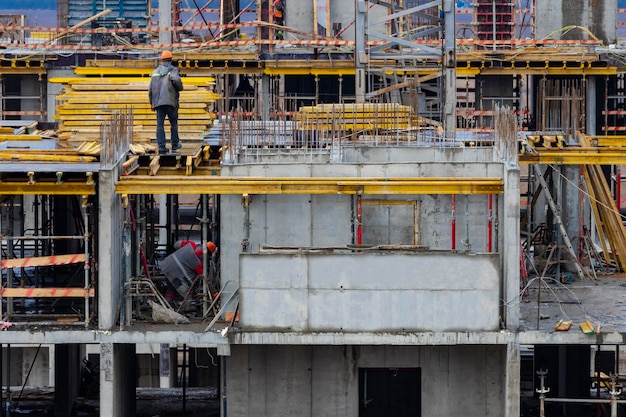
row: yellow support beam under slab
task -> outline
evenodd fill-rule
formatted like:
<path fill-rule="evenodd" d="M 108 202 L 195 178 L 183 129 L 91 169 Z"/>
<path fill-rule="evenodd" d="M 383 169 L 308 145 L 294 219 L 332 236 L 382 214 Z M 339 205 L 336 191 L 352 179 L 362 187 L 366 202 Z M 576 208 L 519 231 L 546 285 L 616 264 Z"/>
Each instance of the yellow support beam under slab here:
<path fill-rule="evenodd" d="M 568 165 L 622 165 L 626 159 L 626 149 L 612 148 L 567 148 L 565 149 L 557 149 L 553 150 L 543 149 L 537 149 L 532 153 L 519 155 L 519 164 L 545 164 Z"/>
<path fill-rule="evenodd" d="M 328 194 L 400 195 L 435 194 L 502 194 L 504 185 L 502 178 L 461 178 L 457 177 L 443 178 L 364 178 L 342 177 L 338 178 L 324 177 L 309 178 L 303 177 L 265 178 L 257 177 L 175 176 L 128 176 L 120 178 L 115 187 L 116 194 L 184 194 L 188 195 L 205 194 L 228 194 L 232 195 L 255 194 Z"/>
<path fill-rule="evenodd" d="M 85 183 L 71 182 L 63 182 L 59 184 L 51 182 L 36 182 L 35 184 L 29 185 L 27 181 L 19 182 L 14 181 L 8 182 L 0 182 L 0 195 L 69 195 L 76 196 L 95 195 L 96 189 L 96 184 L 89 185 Z"/>
<path fill-rule="evenodd" d="M 622 135 L 606 136 L 599 136 L 587 135 L 587 138 L 590 142 L 595 144 L 600 147 L 626 147 L 626 136 Z"/>

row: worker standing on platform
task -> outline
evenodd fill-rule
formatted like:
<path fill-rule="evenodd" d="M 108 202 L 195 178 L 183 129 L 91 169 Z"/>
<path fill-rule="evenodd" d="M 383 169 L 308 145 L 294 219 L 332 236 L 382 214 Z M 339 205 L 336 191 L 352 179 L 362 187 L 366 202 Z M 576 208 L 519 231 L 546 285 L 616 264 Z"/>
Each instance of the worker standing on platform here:
<path fill-rule="evenodd" d="M 273 13 L 273 23 L 280 26 L 284 26 L 284 10 L 285 6 L 283 0 L 274 0 L 272 9 Z M 275 39 L 280 40 L 284 39 L 284 33 L 282 28 L 278 28 L 275 33 Z"/>
<path fill-rule="evenodd" d="M 169 121 L 171 130 L 171 146 L 173 152 L 182 147 L 179 137 L 178 128 L 178 113 L 180 92 L 184 87 L 177 68 L 172 65 L 172 55 L 170 51 L 164 50 L 161 56 L 161 63 L 152 74 L 149 89 L 149 98 L 151 110 L 156 111 L 157 122 L 156 135 L 159 152 L 159 154 L 166 154 L 168 150 L 166 145 L 166 141 L 164 124 L 166 115 Z"/>

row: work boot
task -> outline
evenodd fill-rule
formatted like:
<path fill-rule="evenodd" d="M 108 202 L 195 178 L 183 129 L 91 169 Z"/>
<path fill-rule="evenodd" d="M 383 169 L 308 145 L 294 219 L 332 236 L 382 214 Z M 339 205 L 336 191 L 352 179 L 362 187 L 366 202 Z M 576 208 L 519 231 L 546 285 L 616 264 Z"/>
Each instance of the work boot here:
<path fill-rule="evenodd" d="M 162 155 L 166 154 L 168 153 L 168 149 L 166 148 L 159 148 L 159 154 Z"/>
<path fill-rule="evenodd" d="M 182 148 L 182 144 L 179 142 L 176 144 L 172 144 L 172 152 L 176 151 L 177 150 Z"/>

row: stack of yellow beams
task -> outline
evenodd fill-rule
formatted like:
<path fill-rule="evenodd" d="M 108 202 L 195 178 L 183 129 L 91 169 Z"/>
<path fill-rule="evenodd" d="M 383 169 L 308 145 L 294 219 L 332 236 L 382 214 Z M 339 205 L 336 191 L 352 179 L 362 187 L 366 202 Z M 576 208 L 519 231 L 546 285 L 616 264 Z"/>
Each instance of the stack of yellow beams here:
<path fill-rule="evenodd" d="M 369 131 L 396 129 L 408 129 L 411 125 L 411 107 L 393 103 L 350 103 L 348 104 L 321 104 L 314 106 L 305 106 L 300 108 L 296 115 L 299 129 L 304 130 L 329 131 Z"/>
<path fill-rule="evenodd" d="M 58 138 L 70 141 L 100 140 L 100 126 L 107 121 L 113 112 L 123 109 L 132 109 L 134 117 L 134 142 L 149 141 L 156 138 L 156 113 L 151 110 L 148 97 L 149 77 L 87 77 L 85 78 L 63 78 L 51 79 L 50 82 L 63 84 L 64 88 L 57 96 L 56 118 L 59 122 Z M 180 96 L 179 123 L 179 134 L 182 139 L 200 140 L 204 132 L 212 126 L 213 121 L 212 104 L 221 97 L 212 91 L 214 77 L 183 77 L 184 88 Z M 169 122 L 166 121 L 166 132 L 169 137 Z"/>
<path fill-rule="evenodd" d="M 626 227 L 624 226 L 622 218 L 600 165 L 583 165 L 583 171 L 588 193 L 590 197 L 590 204 L 593 212 L 606 263 L 614 263 L 618 270 L 622 272 L 626 272 Z M 583 135 L 579 135 L 582 146 L 591 146 L 588 138 Z"/>

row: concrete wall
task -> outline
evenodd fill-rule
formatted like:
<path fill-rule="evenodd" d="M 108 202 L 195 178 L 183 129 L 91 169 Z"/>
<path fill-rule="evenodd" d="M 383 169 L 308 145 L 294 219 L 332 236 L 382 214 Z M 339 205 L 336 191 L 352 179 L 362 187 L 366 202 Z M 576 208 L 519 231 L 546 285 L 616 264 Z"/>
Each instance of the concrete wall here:
<path fill-rule="evenodd" d="M 364 252 L 349 254 L 282 254 L 242 255 L 240 271 L 240 326 L 245 330 L 334 331 L 354 332 L 363 331 L 431 331 L 478 330 L 493 331 L 499 329 L 499 261 L 497 255 L 475 255 L 428 252 L 424 253 Z"/>
<path fill-rule="evenodd" d="M 53 123 L 56 112 L 56 95 L 60 93 L 63 89 L 63 85 L 59 83 L 52 83 L 48 82 L 46 85 L 47 93 L 47 98 L 46 107 L 48 112 L 46 120 Z M 48 70 L 48 79 L 54 78 L 73 77 L 76 76 L 73 70 L 70 69 L 66 70 L 54 70 L 50 69 L 52 70 Z"/>
<path fill-rule="evenodd" d="M 10 345 L 10 355 L 5 344 L 2 348 L 2 357 L 3 380 L 6 384 L 7 368 L 10 375 L 11 385 L 16 386 L 26 385 L 27 386 L 54 386 L 51 382 L 51 376 L 55 376 L 50 365 L 51 361 L 50 354 L 50 346 L 42 346 L 37 353 L 38 347 L 20 346 Z M 33 366 L 31 371 L 31 364 Z"/>
<path fill-rule="evenodd" d="M 314 248 L 345 247 L 356 242 L 356 197 L 349 195 L 252 195 L 248 206 L 242 204 L 241 196 L 222 195 L 221 200 L 221 269 L 222 286 L 229 280 L 240 285 L 241 325 L 256 329 L 341 330 L 347 331 L 388 330 L 498 330 L 500 316 L 499 301 L 504 285 L 502 254 L 488 255 L 488 195 L 457 196 L 454 218 L 456 222 L 455 250 L 474 254 L 450 254 L 435 251 L 452 249 L 452 195 L 363 195 L 363 215 L 364 244 L 379 245 L 395 244 L 412 245 L 414 233 L 420 237 L 417 244 L 433 251 L 401 253 L 368 252 L 336 254 L 305 254 L 265 253 L 273 248 Z M 490 160 L 492 150 L 393 148 L 347 148 L 344 157 L 350 163 L 296 163 L 286 155 L 279 155 L 280 163 L 254 163 L 222 166 L 223 175 L 273 177 L 285 176 L 304 177 L 503 177 L 503 163 L 475 161 Z M 491 251 L 505 246 L 505 221 L 499 222 L 505 206 L 504 195 L 495 195 L 493 199 L 493 222 Z M 248 252 L 260 256 L 240 256 L 244 242 L 248 243 Z M 511 288 L 518 286 L 518 276 L 507 275 Z M 518 202 L 519 188 L 510 191 Z M 451 310 L 440 311 L 443 305 L 456 306 Z M 363 316 L 374 317 L 367 321 L 359 320 Z M 420 210 L 414 214 L 413 204 Z"/>
<path fill-rule="evenodd" d="M 326 0 L 319 0 L 317 1 L 298 1 L 286 2 L 285 24 L 286 26 L 310 33 L 314 33 L 314 22 L 313 17 L 317 15 L 320 22 L 326 22 L 325 14 L 321 8 L 314 12 L 315 3 L 319 3 L 325 10 Z M 341 23 L 342 28 L 349 27 L 342 34 L 341 39 L 354 40 L 355 34 L 353 21 L 355 18 L 355 1 L 335 0 L 330 0 L 330 9 L 325 12 L 330 14 L 330 30 L 325 36 L 333 36 L 332 29 L 332 24 L 335 22 Z M 369 8 L 368 15 L 370 19 L 379 18 L 387 13 L 387 9 L 377 5 Z M 377 30 L 384 30 L 384 27 L 378 27 Z"/>
<path fill-rule="evenodd" d="M 228 360 L 227 385 L 228 417 L 325 416 L 358 417 L 359 413 L 359 368 L 421 368 L 421 392 L 415 394 L 421 396 L 421 415 L 432 417 L 462 416 L 467 417 L 492 417 L 505 415 L 504 374 L 501 370 L 506 368 L 506 346 L 279 346 L 233 346 Z"/>
<path fill-rule="evenodd" d="M 617 0 L 571 0 L 562 2 L 544 1 L 535 1 L 535 22 L 536 38 L 541 39 L 562 28 L 571 25 L 576 25 L 587 29 L 606 44 L 616 42 L 617 12 Z M 592 39 L 589 35 L 580 29 L 576 29 L 567 33 L 557 34 L 552 39 Z"/>

